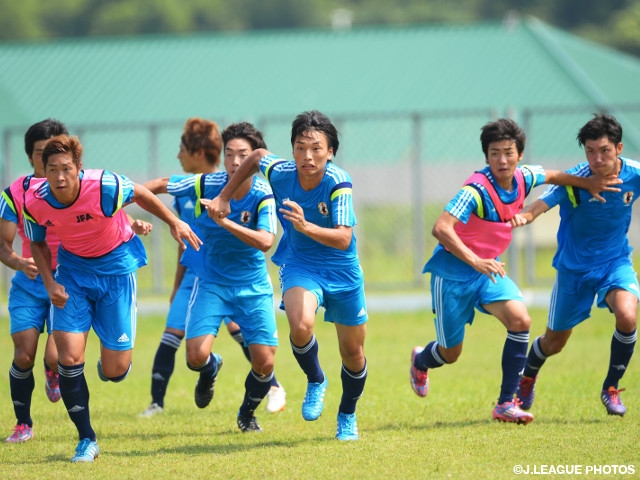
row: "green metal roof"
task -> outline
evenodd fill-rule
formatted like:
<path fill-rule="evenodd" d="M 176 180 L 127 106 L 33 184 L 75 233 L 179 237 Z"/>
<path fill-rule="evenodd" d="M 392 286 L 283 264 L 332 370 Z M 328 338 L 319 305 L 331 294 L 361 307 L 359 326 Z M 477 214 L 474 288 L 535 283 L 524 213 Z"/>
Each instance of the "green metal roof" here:
<path fill-rule="evenodd" d="M 630 103 L 640 104 L 640 60 L 581 39 L 529 18 L 514 25 L 494 22 L 465 25 L 428 25 L 405 28 L 358 28 L 346 31 L 302 30 L 160 36 L 76 39 L 41 43 L 0 43 L 0 131 L 13 126 L 21 135 L 25 126 L 51 116 L 73 126 L 147 122 L 173 122 L 167 139 L 163 139 L 173 163 L 177 131 L 188 117 L 200 116 L 217 120 L 221 125 L 240 120 L 258 121 L 265 116 L 281 116 L 287 120 L 267 137 L 270 148 L 275 137 L 279 148 L 287 148 L 288 126 L 294 115 L 306 109 L 319 109 L 333 117 L 361 115 L 360 125 L 347 124 L 343 132 L 353 141 L 343 149 L 344 154 L 374 160 L 378 157 L 397 159 L 408 155 L 412 124 L 405 118 L 398 120 L 402 127 L 394 136 L 397 147 L 372 131 L 386 128 L 395 114 L 403 112 L 470 112 L 449 126 L 443 117 L 435 118 L 428 127 L 427 141 L 435 137 L 442 146 L 431 146 L 430 158 L 444 158 L 453 147 L 465 158 L 478 158 L 478 128 L 492 116 L 512 115 L 521 122 L 526 108 L 584 107 L 576 116 L 531 125 L 532 136 L 545 135 L 559 123 L 570 123 L 573 132 L 596 105 Z M 640 152 L 640 115 L 631 113 L 624 117 L 626 143 Z M 536 147 L 533 153 L 548 155 L 556 151 L 576 149 L 573 139 L 561 146 L 553 142 Z M 148 155 L 141 146 L 133 155 Z"/>

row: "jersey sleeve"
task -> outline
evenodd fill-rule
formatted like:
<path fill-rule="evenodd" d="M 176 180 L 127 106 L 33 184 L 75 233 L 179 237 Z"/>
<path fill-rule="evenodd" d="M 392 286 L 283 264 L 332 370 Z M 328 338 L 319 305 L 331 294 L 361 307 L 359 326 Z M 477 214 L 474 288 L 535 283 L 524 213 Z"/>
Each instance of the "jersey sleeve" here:
<path fill-rule="evenodd" d="M 267 194 L 262 197 L 258 203 L 257 210 L 258 217 L 256 227 L 257 230 L 263 230 L 275 235 L 277 232 L 277 221 L 275 200 L 273 194 Z"/>
<path fill-rule="evenodd" d="M 24 228 L 25 234 L 28 239 L 34 242 L 41 242 L 45 240 L 46 236 L 46 228 L 36 223 L 34 219 L 29 216 L 26 212 L 23 212 Z"/>
<path fill-rule="evenodd" d="M 462 222 L 466 224 L 470 218 L 471 214 L 475 212 L 480 218 L 484 218 L 485 214 L 482 210 L 483 205 L 480 192 L 477 189 L 470 185 L 466 185 L 458 191 L 456 195 L 445 208 L 445 210 Z"/>
<path fill-rule="evenodd" d="M 333 223 L 335 227 L 339 225 L 343 226 L 352 227 L 356 225 L 356 219 L 353 207 L 352 194 L 352 183 L 349 181 L 344 181 L 334 186 L 331 191 L 330 196 L 332 207 Z"/>
<path fill-rule="evenodd" d="M 18 213 L 17 208 L 14 202 L 12 194 L 10 188 L 6 188 L 0 196 L 0 218 L 16 224 L 20 223 L 19 222 Z"/>
<path fill-rule="evenodd" d="M 261 172 L 265 177 L 270 184 L 271 182 L 270 178 L 274 167 L 279 164 L 287 161 L 273 154 L 267 154 L 260 160 L 259 164 L 259 168 Z"/>
<path fill-rule="evenodd" d="M 526 195 L 528 195 L 534 187 L 544 184 L 546 181 L 546 173 L 543 167 L 539 165 L 522 165 L 520 168 L 522 172 L 525 182 L 525 187 Z"/>
<path fill-rule="evenodd" d="M 538 199 L 544 202 L 551 208 L 552 208 L 559 204 L 562 199 L 567 193 L 566 187 L 554 185 L 549 185 L 546 189 Z"/>
<path fill-rule="evenodd" d="M 106 216 L 111 217 L 121 208 L 126 204 L 133 201 L 134 193 L 134 183 L 127 177 L 105 170 L 102 175 L 101 188 L 101 206 L 102 210 Z"/>
<path fill-rule="evenodd" d="M 187 176 L 181 175 L 175 175 L 171 176 L 167 185 L 167 193 L 175 197 L 196 197 L 196 185 L 199 185 L 202 174 L 198 174 L 196 175 L 191 175 Z"/>

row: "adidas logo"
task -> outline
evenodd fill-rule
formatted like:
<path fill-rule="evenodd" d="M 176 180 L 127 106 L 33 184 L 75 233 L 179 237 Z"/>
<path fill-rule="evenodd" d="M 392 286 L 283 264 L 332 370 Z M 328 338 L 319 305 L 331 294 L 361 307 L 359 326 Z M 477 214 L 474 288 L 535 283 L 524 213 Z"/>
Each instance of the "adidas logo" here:
<path fill-rule="evenodd" d="M 630 289 L 637 291 L 638 289 L 637 285 L 635 283 L 631 283 L 629 286 Z"/>
<path fill-rule="evenodd" d="M 273 335 L 273 338 L 276 338 L 277 340 L 278 336 L 278 331 L 276 330 Z"/>
<path fill-rule="evenodd" d="M 162 381 L 166 380 L 165 379 L 163 375 L 157 372 L 152 375 L 152 379 Z"/>
<path fill-rule="evenodd" d="M 67 411 L 70 413 L 77 413 L 84 410 L 84 407 L 77 405 L 76 405 Z"/>
<path fill-rule="evenodd" d="M 366 311 L 364 307 L 363 306 L 357 316 L 359 318 L 365 316 L 367 312 Z"/>
<path fill-rule="evenodd" d="M 55 225 L 49 220 L 46 220 L 45 224 L 43 225 L 46 227 L 50 227 Z"/>
<path fill-rule="evenodd" d="M 613 368 L 619 371 L 623 371 L 626 370 L 626 366 L 621 364 L 617 365 L 612 365 L 612 369 Z"/>
<path fill-rule="evenodd" d="M 117 340 L 118 343 L 128 342 L 130 340 L 126 333 L 123 333 Z"/>

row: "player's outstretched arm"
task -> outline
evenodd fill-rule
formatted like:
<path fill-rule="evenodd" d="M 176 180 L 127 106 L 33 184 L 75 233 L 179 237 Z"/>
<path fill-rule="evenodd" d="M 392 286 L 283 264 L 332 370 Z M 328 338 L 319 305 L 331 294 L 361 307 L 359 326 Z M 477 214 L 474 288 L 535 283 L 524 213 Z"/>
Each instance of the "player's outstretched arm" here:
<path fill-rule="evenodd" d="M 235 192 L 247 179 L 256 174 L 259 170 L 260 159 L 271 153 L 268 150 L 260 148 L 252 151 L 239 167 L 234 174 L 230 177 L 228 182 L 217 197 L 208 204 L 207 211 L 210 217 L 218 217 L 220 218 L 228 216 L 230 212 L 230 207 L 229 202 Z"/>
<path fill-rule="evenodd" d="M 219 225 L 224 228 L 240 240 L 248 245 L 264 252 L 268 251 L 272 246 L 274 242 L 275 236 L 274 234 L 264 230 L 255 230 L 242 226 L 235 222 L 225 217 L 215 216 L 210 217 Z M 212 201 L 211 199 L 201 199 L 200 202 L 208 211 Z"/>
<path fill-rule="evenodd" d="M 167 186 L 169 182 L 169 177 L 163 177 L 161 178 L 153 179 L 148 181 L 143 184 L 144 187 L 151 191 L 154 195 L 161 194 L 167 194 Z"/>
<path fill-rule="evenodd" d="M 134 184 L 134 201 L 142 208 L 157 217 L 168 225 L 174 239 L 184 248 L 186 248 L 184 241 L 185 240 L 196 250 L 198 251 L 202 242 L 192 230 L 187 223 L 182 221 L 171 212 L 152 192 L 142 185 L 138 184 Z"/>
<path fill-rule="evenodd" d="M 458 258 L 469 265 L 477 271 L 486 275 L 495 283 L 494 275 L 498 275 L 502 277 L 506 275 L 504 268 L 504 263 L 500 262 L 495 259 L 482 259 L 466 246 L 454 230 L 454 226 L 461 220 L 445 210 L 437 220 L 432 230 L 433 236 L 450 252 Z"/>
<path fill-rule="evenodd" d="M 514 222 L 515 217 L 510 221 L 513 227 L 523 226 L 532 222 L 540 215 L 550 209 L 550 206 L 542 200 L 539 199 L 528 205 L 516 216 L 520 218 Z"/>
<path fill-rule="evenodd" d="M 546 178 L 545 183 L 557 185 L 571 185 L 588 191 L 593 197 L 602 202 L 607 201 L 599 194 L 604 191 L 617 192 L 622 191 L 616 186 L 624 182 L 615 175 L 611 175 L 604 177 L 593 175 L 589 177 L 584 177 L 573 175 L 567 173 L 554 170 L 545 170 Z"/>

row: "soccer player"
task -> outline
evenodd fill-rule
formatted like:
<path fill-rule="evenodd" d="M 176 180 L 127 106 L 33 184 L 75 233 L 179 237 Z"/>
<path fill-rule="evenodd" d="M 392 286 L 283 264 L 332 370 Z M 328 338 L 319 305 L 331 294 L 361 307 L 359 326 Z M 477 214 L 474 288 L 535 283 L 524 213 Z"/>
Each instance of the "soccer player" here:
<path fill-rule="evenodd" d="M 184 254 L 180 251 L 175 276 L 170 308 L 167 316 L 166 327 L 154 359 L 151 388 L 152 402 L 139 416 L 148 418 L 163 411 L 166 392 L 169 380 L 174 370 L 176 353 L 185 335 L 186 316 L 195 278 L 193 268 L 186 268 L 186 263 L 197 265 L 205 261 L 204 246 L 197 252 L 188 247 Z M 235 154 L 234 143 L 239 142 L 243 153 L 265 145 L 262 134 L 250 124 L 243 123 L 234 128 L 226 129 L 221 137 L 216 123 L 199 118 L 191 118 L 186 122 L 179 149 L 178 158 L 184 171 L 189 174 L 205 174 L 215 172 L 220 162 L 220 154 L 223 145 L 228 145 L 225 149 L 225 154 Z M 173 205 L 182 220 L 188 223 L 194 231 L 199 232 L 195 222 L 194 203 L 188 196 L 174 197 Z M 286 394 L 274 375 L 267 398 L 267 411 L 273 413 L 284 410 L 286 401 Z M 250 361 L 249 350 L 245 345 L 240 327 L 228 318 L 224 319 L 230 335 L 241 346 L 246 357 Z M 166 184 L 178 181 L 185 177 L 176 175 L 168 179 L 151 180 L 144 185 L 154 193 L 166 193 Z"/>
<path fill-rule="evenodd" d="M 525 147 L 525 133 L 513 120 L 500 119 L 483 126 L 480 138 L 487 166 L 472 175 L 447 206 L 434 225 L 432 234 L 440 241 L 422 272 L 431 272 L 431 289 L 437 339 L 424 347 L 416 346 L 411 353 L 410 381 L 414 392 L 421 397 L 426 397 L 429 387 L 428 370 L 456 362 L 461 354 L 466 324 L 473 323 L 474 308 L 496 317 L 508 329 L 502 355 L 502 382 L 499 398 L 492 415 L 495 420 L 525 424 L 534 420 L 533 415 L 520 409 L 518 400 L 514 397 L 525 361 L 529 338 L 530 318 L 518 287 L 505 273 L 504 264 L 497 257 L 505 251 L 511 240 L 512 227 L 523 222 L 518 216 L 523 207 L 525 198 L 535 186 L 543 183 L 570 184 L 585 188 L 601 199 L 598 193 L 604 189 L 616 189 L 606 185 L 620 180 L 591 179 L 555 171 L 546 171 L 538 166 L 519 166 Z"/>
<path fill-rule="evenodd" d="M 294 159 L 287 161 L 261 148 L 251 153 L 207 209 L 213 219 L 239 214 L 231 201 L 241 184 L 260 170 L 272 187 L 279 208 L 278 215 L 284 231 L 272 260 L 279 266 L 284 305 L 290 328 L 290 341 L 294 356 L 307 377 L 307 389 L 302 406 L 303 419 L 314 421 L 322 414 L 328 381 L 319 363 L 317 341 L 313 331 L 317 308 L 325 307 L 325 320 L 335 324 L 342 361 L 341 375 L 343 392 L 337 418 L 337 440 L 357 440 L 356 403 L 363 393 L 367 375 L 367 366 L 364 351 L 367 316 L 363 276 L 358 257 L 353 229 L 356 223 L 352 201 L 352 183 L 348 174 L 331 162 L 339 147 L 338 132 L 327 116 L 317 111 L 306 111 L 297 116 L 292 124 L 291 137 Z"/>
<path fill-rule="evenodd" d="M 33 438 L 33 422 L 31 416 L 31 402 L 34 385 L 33 369 L 40 335 L 46 326 L 48 336 L 44 353 L 45 386 L 46 394 L 50 401 L 57 402 L 60 398 L 60 391 L 58 381 L 58 357 L 51 331 L 49 312 L 51 304 L 32 256 L 29 242 L 24 233 L 22 211 L 24 192 L 28 189 L 31 182 L 45 176 L 42 160 L 43 147 L 49 138 L 69 132 L 64 124 L 54 119 L 47 119 L 30 126 L 24 137 L 26 154 L 33 169 L 33 174 L 18 178 L 0 195 L 0 261 L 17 272 L 13 277 L 8 299 L 8 307 L 10 318 L 10 331 L 14 345 L 14 357 L 9 373 L 11 397 L 17 422 L 12 434 L 5 440 L 10 443 L 24 442 Z M 49 244 L 51 251 L 51 269 L 55 269 L 58 241 L 54 235 L 50 235 Z M 16 233 L 22 238 L 22 251 L 20 255 L 12 249 Z"/>
<path fill-rule="evenodd" d="M 620 398 L 618 385 L 630 362 L 637 339 L 637 316 L 639 289 L 631 258 L 631 250 L 627 234 L 632 216 L 632 206 L 640 194 L 640 163 L 623 157 L 622 128 L 614 116 L 597 114 L 580 129 L 576 139 L 585 151 L 586 161 L 568 171 L 583 178 L 592 174 L 601 176 L 616 175 L 623 181 L 621 191 L 603 192 L 606 203 L 593 202 L 586 191 L 575 188 L 550 187 L 533 203 L 524 209 L 523 216 L 529 222 L 544 212 L 559 205 L 560 221 L 557 237 L 558 248 L 552 262 L 557 272 L 552 293 L 546 332 L 532 343 L 518 390 L 523 409 L 531 408 L 534 398 L 534 389 L 539 371 L 549 356 L 559 353 L 566 344 L 574 328 L 589 317 L 595 299 L 599 308 L 608 308 L 615 318 L 615 330 L 611 339 L 609 367 L 601 389 L 601 400 L 608 414 L 622 416 L 627 412 Z"/>
<path fill-rule="evenodd" d="M 133 201 L 168 224 L 175 239 L 182 245 L 185 238 L 196 250 L 201 242 L 187 224 L 179 220 L 148 190 L 125 177 L 105 170 L 82 170 L 82 146 L 76 136 L 59 135 L 46 142 L 42 155 L 46 179 L 32 184 L 25 194 L 23 214 L 25 232 L 30 241 L 32 255 L 52 304 L 53 335 L 58 351 L 58 365 L 60 392 L 69 416 L 77 428 L 80 440 L 71 462 L 92 462 L 99 452 L 95 433 L 91 425 L 89 411 L 89 392 L 84 373 L 84 354 L 89 330 L 92 326 L 101 342 L 101 357 L 98 363 L 98 372 L 101 380 L 117 382 L 124 380 L 130 369 L 136 326 L 136 270 L 147 262 L 144 246 L 133 230 L 122 207 Z M 55 278 L 51 270 L 51 255 L 46 236 L 51 233 L 58 236 L 60 243 Z"/>
<path fill-rule="evenodd" d="M 247 123 L 230 125 L 221 135 L 225 141 L 224 171 L 176 178 L 157 188 L 159 192 L 190 199 L 195 205 L 196 226 L 203 235 L 205 258 L 193 263 L 187 258 L 187 267 L 193 268 L 195 275 L 192 295 L 188 304 L 186 328 L 187 367 L 199 374 L 194 394 L 196 406 L 206 408 L 213 398 L 215 382 L 223 362 L 220 356 L 210 351 L 224 317 L 228 317 L 239 326 L 244 342 L 248 346 L 251 368 L 245 380 L 245 394 L 237 416 L 237 424 L 242 432 L 261 432 L 254 412 L 270 389 L 273 376 L 274 358 L 278 340 L 273 301 L 273 289 L 268 275 L 264 253 L 273 245 L 277 223 L 273 195 L 267 183 L 256 177 L 246 178 L 233 197 L 234 214 L 230 217 L 212 219 L 203 212 L 203 205 L 218 194 L 253 148 L 246 139 L 247 135 L 256 136 L 258 131 Z"/>

